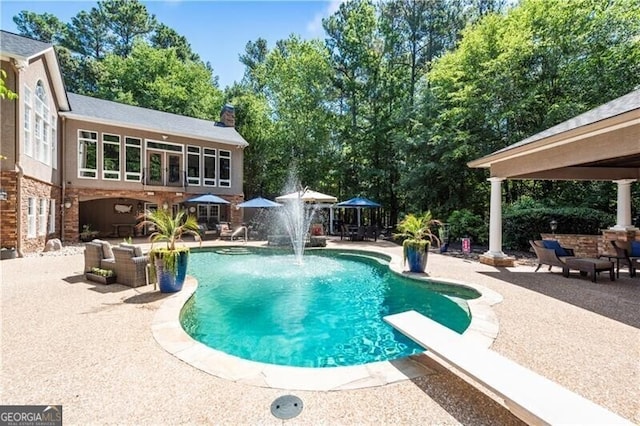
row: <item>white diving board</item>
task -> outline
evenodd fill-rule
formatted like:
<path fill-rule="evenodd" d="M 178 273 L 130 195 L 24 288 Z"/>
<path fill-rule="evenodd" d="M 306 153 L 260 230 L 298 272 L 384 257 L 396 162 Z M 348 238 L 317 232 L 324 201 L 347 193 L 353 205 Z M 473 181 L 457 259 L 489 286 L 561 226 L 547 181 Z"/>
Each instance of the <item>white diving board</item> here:
<path fill-rule="evenodd" d="M 631 425 L 630 421 L 579 395 L 525 367 L 493 351 L 466 340 L 457 333 L 415 311 L 408 311 L 384 317 L 385 321 L 441 359 L 503 398 L 506 405 L 513 414 L 529 424 Z"/>

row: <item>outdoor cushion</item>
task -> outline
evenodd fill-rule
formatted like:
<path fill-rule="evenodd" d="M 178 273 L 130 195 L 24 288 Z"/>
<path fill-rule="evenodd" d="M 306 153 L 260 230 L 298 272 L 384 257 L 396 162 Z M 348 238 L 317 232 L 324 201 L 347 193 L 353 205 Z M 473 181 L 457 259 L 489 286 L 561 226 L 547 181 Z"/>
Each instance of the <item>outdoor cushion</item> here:
<path fill-rule="evenodd" d="M 552 249 L 556 250 L 555 251 L 557 256 L 569 256 L 569 254 L 560 244 L 557 240 L 543 240 L 543 244 L 545 248 Z"/>
<path fill-rule="evenodd" d="M 640 257 L 640 241 L 632 241 L 630 246 L 631 250 L 630 255 L 632 257 Z"/>
<path fill-rule="evenodd" d="M 138 257 L 143 256 L 142 248 L 139 246 L 133 244 L 125 243 L 121 243 L 120 246 L 126 248 L 132 249 L 134 253 L 134 257 Z"/>
<path fill-rule="evenodd" d="M 110 259 L 114 258 L 113 252 L 112 251 L 111 244 L 107 241 L 96 239 L 94 239 L 93 242 L 101 244 L 102 248 L 103 258 L 106 259 Z"/>

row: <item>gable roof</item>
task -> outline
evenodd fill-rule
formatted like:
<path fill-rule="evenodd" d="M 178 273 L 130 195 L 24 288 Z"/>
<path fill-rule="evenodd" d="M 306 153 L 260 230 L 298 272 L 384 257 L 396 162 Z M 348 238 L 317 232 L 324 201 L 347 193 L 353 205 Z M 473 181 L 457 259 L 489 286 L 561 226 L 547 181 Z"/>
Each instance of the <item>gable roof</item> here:
<path fill-rule="evenodd" d="M 132 127 L 140 129 L 221 143 L 243 147 L 249 146 L 247 142 L 233 127 L 218 127 L 214 121 L 205 120 L 119 103 L 72 93 L 67 93 L 71 106 L 71 111 L 60 114 L 68 118 L 126 127 Z"/>
<path fill-rule="evenodd" d="M 41 54 L 45 51 L 54 47 L 50 44 L 8 32 L 0 29 L 0 54 L 12 57 L 17 57 L 21 59 L 28 59 Z"/>
<path fill-rule="evenodd" d="M 60 110 L 64 111 L 69 109 L 69 102 L 67 98 L 63 80 L 56 54 L 54 50 L 53 45 L 2 30 L 0 30 L 0 58 L 11 60 L 18 69 L 28 67 L 31 60 L 39 56 L 44 56 L 45 60 L 44 62 L 49 72 L 49 77 L 54 88 L 55 96 Z"/>

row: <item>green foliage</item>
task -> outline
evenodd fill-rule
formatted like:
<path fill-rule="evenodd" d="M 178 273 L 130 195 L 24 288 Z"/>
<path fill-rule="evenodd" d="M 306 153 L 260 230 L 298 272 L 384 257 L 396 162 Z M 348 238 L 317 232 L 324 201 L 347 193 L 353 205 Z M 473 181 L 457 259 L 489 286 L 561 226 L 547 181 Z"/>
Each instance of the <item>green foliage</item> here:
<path fill-rule="evenodd" d="M 113 270 L 107 269 L 103 269 L 98 267 L 94 267 L 91 269 L 91 273 L 104 277 L 110 277 L 114 276 L 114 274 Z"/>
<path fill-rule="evenodd" d="M 7 75 L 5 71 L 6 70 L 0 70 L 0 99 L 4 99 L 13 100 L 17 98 L 17 94 L 12 91 L 6 87 L 5 82 Z"/>
<path fill-rule="evenodd" d="M 425 251 L 431 243 L 435 242 L 440 246 L 440 241 L 433 231 L 435 227 L 443 225 L 439 220 L 433 219 L 431 211 L 420 214 L 407 214 L 397 226 L 399 232 L 393 236 L 396 238 L 402 238 L 403 252 L 403 262 L 406 261 L 409 248 Z"/>
<path fill-rule="evenodd" d="M 146 226 L 150 226 L 154 229 L 149 236 L 152 246 L 150 252 L 150 261 L 153 262 L 156 258 L 163 259 L 165 269 L 174 273 L 177 269 L 178 255 L 181 252 L 189 252 L 189 247 L 177 247 L 177 243 L 181 241 L 184 235 L 192 235 L 196 240 L 200 241 L 199 228 L 196 218 L 187 214 L 183 211 L 178 212 L 174 217 L 169 210 L 160 209 L 155 211 L 146 211 L 139 216 L 140 221 L 136 227 L 142 228 Z M 152 244 L 157 242 L 167 242 L 166 247 L 160 248 L 154 248 Z"/>
<path fill-rule="evenodd" d="M 453 211 L 448 217 L 447 222 L 449 225 L 449 236 L 451 240 L 456 241 L 469 236 L 475 243 L 485 243 L 488 232 L 487 226 L 482 217 L 466 209 Z"/>
<path fill-rule="evenodd" d="M 510 209 L 503 215 L 503 243 L 506 248 L 521 250 L 526 250 L 530 247 L 528 241 L 534 239 L 540 239 L 540 233 L 551 233 L 550 222 L 554 219 L 557 223 L 557 228 L 555 232 L 561 234 L 582 234 L 599 235 L 602 229 L 607 228 L 616 221 L 614 215 L 593 209 L 587 208 L 571 208 L 556 208 Z"/>

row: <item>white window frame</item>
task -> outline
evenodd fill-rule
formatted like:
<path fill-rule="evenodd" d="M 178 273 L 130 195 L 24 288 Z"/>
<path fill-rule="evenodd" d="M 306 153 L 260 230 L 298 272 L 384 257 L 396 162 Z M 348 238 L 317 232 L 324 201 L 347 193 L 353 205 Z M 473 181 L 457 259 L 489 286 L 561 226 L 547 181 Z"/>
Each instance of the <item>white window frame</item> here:
<path fill-rule="evenodd" d="M 217 150 L 210 148 L 203 148 L 202 157 L 202 185 L 209 187 L 216 187 L 217 177 L 217 170 L 218 166 L 217 161 Z M 214 172 L 213 177 L 206 177 L 206 158 L 212 158 L 214 167 L 215 168 Z"/>
<path fill-rule="evenodd" d="M 50 165 L 51 163 L 51 152 L 49 143 L 50 131 L 50 125 L 49 120 L 50 115 L 48 103 L 48 96 L 44 84 L 42 80 L 38 80 L 36 85 L 34 101 L 35 101 L 35 143 L 34 158 L 45 164 Z"/>
<path fill-rule="evenodd" d="M 24 87 L 24 113 L 23 120 L 24 142 L 24 154 L 30 157 L 33 157 L 33 142 L 32 135 L 33 137 L 32 128 L 31 124 L 33 120 L 32 109 L 32 94 L 30 89 L 26 84 Z"/>
<path fill-rule="evenodd" d="M 27 201 L 28 204 L 27 209 L 27 238 L 36 238 L 36 198 L 29 197 Z"/>
<path fill-rule="evenodd" d="M 121 139 L 120 135 L 113 134 L 109 133 L 102 133 L 102 147 L 101 151 L 102 177 L 105 180 L 116 181 L 120 180 L 121 176 L 121 166 L 122 160 Z M 106 164 L 105 147 L 109 145 L 110 146 L 116 146 L 118 154 L 117 159 L 117 169 L 111 170 L 112 169 L 107 169 Z M 107 137 L 117 138 L 117 142 L 104 139 Z"/>
<path fill-rule="evenodd" d="M 98 153 L 98 132 L 88 130 L 78 129 L 78 151 L 77 161 L 78 179 L 98 179 L 98 172 L 97 168 L 100 159 Z M 83 146 L 83 142 L 89 142 L 95 144 L 96 156 L 96 164 L 94 169 L 91 168 L 81 167 L 82 163 L 82 156 L 84 155 Z M 95 135 L 95 139 L 87 138 L 82 136 L 83 132 Z"/>
<path fill-rule="evenodd" d="M 47 210 L 48 200 L 45 198 L 39 198 L 38 201 L 38 236 L 42 236 L 46 235 L 47 229 Z"/>
<path fill-rule="evenodd" d="M 52 234 L 56 232 L 56 200 L 54 199 L 50 199 L 49 202 L 49 211 L 48 232 L 50 234 Z"/>
<path fill-rule="evenodd" d="M 57 140 L 57 118 L 53 113 L 51 116 L 51 164 L 53 169 L 57 169 L 58 165 L 57 150 L 58 141 Z"/>
<path fill-rule="evenodd" d="M 218 181 L 218 187 L 231 187 L 232 175 L 232 155 L 231 151 L 227 150 L 223 150 L 219 149 L 218 152 L 218 158 L 217 173 L 219 178 Z M 222 179 L 221 175 L 222 169 L 223 171 L 222 164 L 223 160 L 228 160 L 229 164 L 228 171 L 229 169 L 229 174 L 227 179 Z"/>
<path fill-rule="evenodd" d="M 202 175 L 203 166 L 202 163 L 202 148 L 199 146 L 188 145 L 187 147 L 186 170 L 187 168 L 187 181 L 189 185 L 201 186 L 203 176 Z M 190 163 L 189 161 L 190 157 L 196 157 L 198 162 L 197 176 L 189 176 L 189 169 Z M 191 149 L 194 152 L 190 152 Z"/>
<path fill-rule="evenodd" d="M 131 181 L 140 182 L 142 178 L 143 162 L 143 154 L 142 139 L 135 137 L 125 136 L 124 162 L 124 173 L 125 181 Z M 138 172 L 132 171 L 128 171 L 127 168 L 128 161 L 127 154 L 127 148 L 133 148 L 138 149 L 139 153 Z M 137 144 L 133 143 L 133 141 L 137 141 Z"/>

